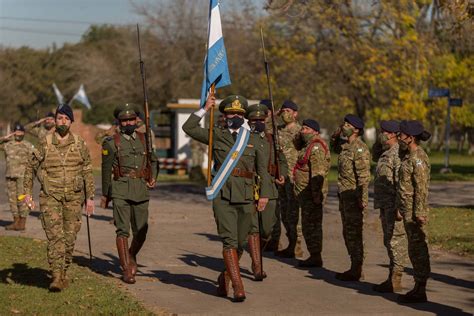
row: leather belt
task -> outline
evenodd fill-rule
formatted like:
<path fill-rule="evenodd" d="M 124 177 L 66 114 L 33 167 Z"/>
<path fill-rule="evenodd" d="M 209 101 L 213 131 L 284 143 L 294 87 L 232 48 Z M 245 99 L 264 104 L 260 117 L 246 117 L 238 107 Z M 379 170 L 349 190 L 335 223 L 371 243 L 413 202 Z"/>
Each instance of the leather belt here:
<path fill-rule="evenodd" d="M 231 175 L 233 176 L 246 178 L 249 179 L 253 179 L 255 175 L 255 173 L 250 171 L 243 170 L 238 168 L 234 168 L 232 171 Z"/>
<path fill-rule="evenodd" d="M 122 174 L 121 175 L 118 169 L 119 168 L 114 168 L 113 171 L 114 180 L 116 180 L 120 177 L 127 177 L 133 179 L 144 178 L 144 174 L 143 170 L 131 170 L 127 172 L 122 172 Z"/>

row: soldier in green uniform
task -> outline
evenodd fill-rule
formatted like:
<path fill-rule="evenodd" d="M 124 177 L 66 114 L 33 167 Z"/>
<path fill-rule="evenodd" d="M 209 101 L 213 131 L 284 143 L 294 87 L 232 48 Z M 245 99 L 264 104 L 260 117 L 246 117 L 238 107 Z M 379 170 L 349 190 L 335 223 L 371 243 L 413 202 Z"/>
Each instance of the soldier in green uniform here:
<path fill-rule="evenodd" d="M 403 289 L 401 283 L 401 279 L 407 255 L 406 234 L 403 226 L 402 217 L 396 206 L 396 197 L 400 162 L 397 135 L 399 131 L 399 122 L 394 120 L 381 121 L 380 126 L 381 130 L 377 140 L 372 149 L 372 158 L 377 164 L 374 182 L 374 209 L 380 209 L 380 218 L 384 236 L 383 241 L 388 253 L 390 262 L 389 267 L 389 275 L 386 281 L 374 286 L 375 291 L 383 293 L 389 293 Z"/>
<path fill-rule="evenodd" d="M 91 215 L 94 211 L 94 193 L 95 189 L 90 154 L 83 139 L 79 136 L 70 132 L 70 126 L 74 120 L 73 111 L 68 105 L 61 105 L 56 109 L 55 120 L 55 132 L 48 134 L 40 140 L 40 145 L 34 152 L 26 169 L 24 182 L 25 202 L 31 210 L 35 207 L 32 197 L 32 189 L 35 172 L 41 185 L 40 198 L 41 221 L 48 240 L 48 260 L 52 274 L 52 281 L 49 287 L 50 291 L 60 291 L 66 288 L 69 283 L 67 276 L 67 271 L 72 261 L 76 237 L 81 226 L 82 218 L 81 210 L 84 203 L 87 216 Z"/>
<path fill-rule="evenodd" d="M 17 199 L 24 194 L 24 175 L 26 166 L 34 149 L 33 145 L 24 139 L 25 133 L 24 127 L 20 124 L 15 124 L 14 128 L 12 133 L 4 137 L 0 138 L 0 149 L 5 151 L 6 163 L 6 185 L 8 198 L 14 221 L 13 223 L 5 227 L 6 230 L 14 230 L 21 231 L 25 230 L 26 221 L 29 211 L 25 204 Z"/>
<path fill-rule="evenodd" d="M 152 154 L 151 170 L 146 170 L 146 139 L 144 134 L 137 131 L 137 115 L 133 108 L 128 104 L 121 108 L 117 117 L 120 123 L 120 131 L 104 140 L 102 154 L 102 192 L 101 205 L 104 205 L 110 191 L 113 204 L 113 215 L 116 228 L 116 243 L 121 267 L 123 271 L 122 281 L 132 284 L 136 282 L 135 277 L 137 270 L 137 261 L 136 257 L 145 242 L 148 228 L 149 189 L 155 187 L 157 172 L 157 158 Z M 130 250 L 128 240 L 131 227 L 133 235 Z M 147 180 L 147 172 L 151 172 L 151 178 Z"/>
<path fill-rule="evenodd" d="M 299 261 L 299 266 L 304 267 L 322 267 L 323 263 L 321 255 L 322 249 L 322 239 L 323 235 L 322 230 L 323 206 L 328 192 L 328 185 L 327 176 L 331 165 L 330 154 L 327 144 L 320 138 L 320 127 L 318 122 L 311 119 L 303 120 L 303 126 L 301 130 L 301 137 L 305 146 L 299 153 L 298 159 L 293 170 L 293 174 L 295 186 L 295 191 L 301 208 L 303 233 L 310 257 L 303 261 Z"/>
<path fill-rule="evenodd" d="M 25 131 L 30 134 L 31 134 L 39 139 L 37 140 L 43 139 L 45 136 L 54 132 L 55 122 L 55 117 L 54 113 L 50 112 L 45 116 L 45 117 L 37 121 L 29 123 L 30 124 L 25 125 Z"/>
<path fill-rule="evenodd" d="M 248 239 L 249 251 L 251 255 L 252 263 L 252 269 L 256 280 L 260 281 L 266 277 L 266 273 L 262 270 L 260 263 L 260 251 L 271 238 L 273 229 L 277 220 L 275 210 L 277 205 L 278 191 L 277 184 L 283 185 L 284 181 L 284 177 L 280 175 L 280 179 L 275 179 L 277 168 L 275 161 L 274 139 L 271 130 L 266 129 L 266 122 L 269 112 L 267 105 L 261 103 L 249 106 L 247 110 L 247 116 L 252 133 L 256 134 L 258 140 L 262 143 L 265 157 L 268 157 L 268 171 L 271 177 L 271 188 L 260 188 L 261 191 L 266 191 L 270 192 L 269 201 L 266 207 L 260 214 L 262 223 L 261 228 L 259 225 L 257 212 L 254 212 L 251 231 Z M 280 173 L 287 174 L 285 156 L 280 153 L 279 159 L 281 168 Z M 265 244 L 260 246 L 260 237 Z"/>
<path fill-rule="evenodd" d="M 300 137 L 301 126 L 297 120 L 298 114 L 298 106 L 290 100 L 285 100 L 279 112 L 279 114 L 285 125 L 278 127 L 279 131 L 279 142 L 281 149 L 287 160 L 287 168 L 288 172 L 285 176 L 285 184 L 279 187 L 278 211 L 280 212 L 282 222 L 285 228 L 289 243 L 287 248 L 276 252 L 277 256 L 288 258 L 302 257 L 301 242 L 302 235 L 299 216 L 300 210 L 298 201 L 295 195 L 293 178 L 291 173 L 296 163 L 298 156 L 298 151 L 301 144 Z"/>
<path fill-rule="evenodd" d="M 223 242 L 223 254 L 226 270 L 220 274 L 218 281 L 218 295 L 227 297 L 229 281 L 231 281 L 234 291 L 234 301 L 239 302 L 245 300 L 245 293 L 239 267 L 239 255 L 244 249 L 252 224 L 252 215 L 255 210 L 254 191 L 255 177 L 259 176 L 261 180 L 261 187 L 260 198 L 257 203 L 257 211 L 264 211 L 270 194 L 268 190 L 271 186 L 268 171 L 268 159 L 265 155 L 263 143 L 258 139 L 258 135 L 249 132 L 249 128 L 244 118 L 248 101 L 243 97 L 238 95 L 231 95 L 223 100 L 220 104 L 219 109 L 225 116 L 228 129 L 213 129 L 213 151 L 214 167 L 212 186 L 206 189 L 207 197 L 213 201 L 213 209 L 218 232 Z M 207 144 L 209 140 L 209 133 L 208 129 L 200 127 L 199 122 L 206 113 L 215 103 L 215 97 L 211 94 L 206 101 L 205 107 L 190 116 L 183 126 L 184 132 L 194 139 Z"/>
<path fill-rule="evenodd" d="M 430 263 L 427 239 L 427 230 L 426 225 L 428 221 L 429 208 L 428 203 L 428 192 L 430 177 L 430 163 L 427 155 L 420 145 L 420 141 L 427 141 L 431 136 L 430 132 L 425 131 L 423 125 L 418 121 L 401 121 L 400 126 L 399 143 L 402 160 L 400 169 L 396 205 L 403 217 L 403 221 L 407 236 L 408 242 L 408 254 L 413 267 L 415 283 L 414 288 L 406 294 L 399 296 L 399 301 L 405 303 L 427 302 L 426 289 L 426 285 L 430 272 Z"/>
<path fill-rule="evenodd" d="M 331 147 L 338 155 L 338 185 L 339 207 L 341 214 L 344 241 L 351 260 L 351 268 L 343 273 L 337 273 L 336 278 L 343 281 L 358 281 L 362 275 L 362 267 L 364 258 L 363 229 L 364 216 L 368 205 L 368 187 L 370 179 L 370 153 L 367 146 L 360 137 L 363 133 L 364 124 L 361 118 L 351 114 L 347 114 L 344 119 L 344 124 L 331 136 Z"/>

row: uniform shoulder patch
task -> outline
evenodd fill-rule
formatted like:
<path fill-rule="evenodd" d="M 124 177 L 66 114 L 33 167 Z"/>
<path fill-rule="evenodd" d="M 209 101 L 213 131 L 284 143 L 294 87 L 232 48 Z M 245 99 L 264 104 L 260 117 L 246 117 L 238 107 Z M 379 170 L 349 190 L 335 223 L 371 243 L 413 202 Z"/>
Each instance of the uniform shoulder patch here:
<path fill-rule="evenodd" d="M 357 148 L 357 152 L 363 152 L 363 148 Z"/>
<path fill-rule="evenodd" d="M 102 155 L 107 156 L 109 153 L 110 152 L 106 149 L 103 149 L 102 151 Z"/>

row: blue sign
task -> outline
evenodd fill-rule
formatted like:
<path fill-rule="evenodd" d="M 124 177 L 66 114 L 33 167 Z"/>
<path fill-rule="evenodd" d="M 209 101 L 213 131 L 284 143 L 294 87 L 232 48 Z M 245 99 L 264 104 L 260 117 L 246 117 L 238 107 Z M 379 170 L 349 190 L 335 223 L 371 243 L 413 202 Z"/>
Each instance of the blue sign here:
<path fill-rule="evenodd" d="M 449 106 L 456 107 L 462 107 L 463 101 L 463 99 L 459 98 L 450 98 L 449 101 Z"/>
<path fill-rule="evenodd" d="M 443 88 L 430 88 L 428 93 L 428 97 L 431 98 L 448 97 L 450 96 L 450 92 L 449 89 Z"/>

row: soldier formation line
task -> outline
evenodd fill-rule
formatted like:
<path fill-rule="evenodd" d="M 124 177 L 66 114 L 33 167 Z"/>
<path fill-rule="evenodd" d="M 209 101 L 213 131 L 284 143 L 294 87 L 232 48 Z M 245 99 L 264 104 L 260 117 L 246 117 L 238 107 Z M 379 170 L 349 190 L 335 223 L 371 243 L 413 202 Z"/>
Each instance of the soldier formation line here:
<path fill-rule="evenodd" d="M 238 262 L 247 247 L 252 260 L 252 269 L 255 281 L 263 281 L 268 275 L 263 269 L 261 251 L 273 251 L 277 257 L 293 258 L 302 256 L 301 241 L 304 237 L 310 257 L 299 261 L 300 267 L 322 267 L 323 208 L 328 194 L 328 175 L 331 163 L 331 151 L 338 155 L 338 194 L 344 240 L 350 259 L 350 269 L 335 276 L 341 281 L 356 282 L 362 278 L 364 258 L 363 224 L 368 205 L 368 187 L 370 179 L 370 160 L 377 162 L 374 180 L 374 208 L 379 210 L 385 245 L 390 262 L 388 278 L 374 287 L 374 291 L 385 293 L 400 291 L 402 275 L 408 254 L 414 270 L 415 286 L 411 291 L 398 297 L 401 303 L 427 302 L 426 283 L 430 273 L 430 265 L 426 234 L 426 227 L 429 209 L 427 200 L 430 171 L 429 158 L 419 144 L 431 137 L 419 121 L 381 121 L 377 140 L 371 151 L 363 141 L 364 122 L 352 113 L 345 116 L 341 125 L 331 136 L 329 145 L 321 138 L 319 123 L 311 118 L 298 122 L 298 106 L 290 100 L 285 101 L 276 113 L 272 113 L 269 99 L 249 106 L 244 96 L 231 95 L 218 104 L 222 116 L 213 132 L 213 157 L 212 184 L 205 191 L 212 204 L 217 230 L 222 242 L 224 266 L 218 277 L 217 295 L 227 297 L 232 284 L 234 302 L 243 302 L 246 296 Z M 6 230 L 24 230 L 28 212 L 36 206 L 32 196 L 33 178 L 37 177 L 41 186 L 39 200 L 41 220 L 48 242 L 47 255 L 52 277 L 49 289 L 53 292 L 62 291 L 69 286 L 67 271 L 72 259 L 76 237 L 81 227 L 83 207 L 87 217 L 94 213 L 94 195 L 95 189 L 89 150 L 81 137 L 69 131 L 75 118 L 69 105 L 63 104 L 43 119 L 24 126 L 16 124 L 12 133 L 0 139 L 0 146 L 6 152 L 7 167 L 6 178 L 9 201 L 14 221 Z M 116 123 L 110 130 L 98 136 L 96 140 L 102 144 L 102 194 L 100 206 L 104 208 L 112 201 L 118 255 L 123 273 L 122 280 L 127 283 L 136 283 L 137 255 L 145 242 L 148 226 L 149 189 L 155 187 L 158 174 L 157 159 L 153 154 L 149 162 L 146 153 L 146 137 L 139 111 L 127 104 L 114 110 Z M 209 143 L 209 129 L 200 126 L 200 121 L 217 102 L 211 93 L 204 107 L 190 116 L 182 128 L 194 140 L 205 144 Z M 278 140 L 273 134 L 272 115 L 278 116 L 283 123 L 278 129 Z M 35 147 L 24 139 L 25 131 L 39 137 L 39 145 Z M 282 223 L 289 243 L 286 249 L 279 249 Z M 129 246 L 130 229 L 132 240 Z"/>

